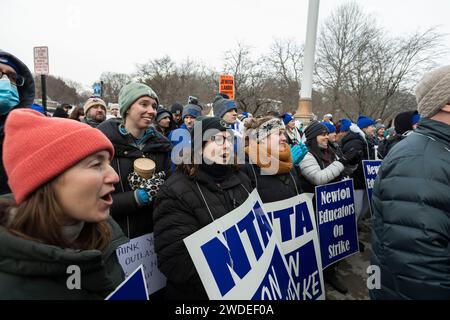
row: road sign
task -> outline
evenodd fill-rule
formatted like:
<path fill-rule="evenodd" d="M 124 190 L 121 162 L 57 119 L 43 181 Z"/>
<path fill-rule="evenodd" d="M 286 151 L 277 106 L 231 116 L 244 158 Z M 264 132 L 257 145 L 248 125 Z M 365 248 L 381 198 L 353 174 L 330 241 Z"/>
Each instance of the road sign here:
<path fill-rule="evenodd" d="M 44 46 L 40 47 L 34 47 L 34 70 L 36 75 L 48 75 L 49 73 L 49 65 L 48 52 L 48 48 L 47 46 Z"/>
<path fill-rule="evenodd" d="M 235 96 L 234 77 L 230 75 L 220 75 L 219 92 L 227 94 L 230 98 L 232 100 L 234 100 Z"/>

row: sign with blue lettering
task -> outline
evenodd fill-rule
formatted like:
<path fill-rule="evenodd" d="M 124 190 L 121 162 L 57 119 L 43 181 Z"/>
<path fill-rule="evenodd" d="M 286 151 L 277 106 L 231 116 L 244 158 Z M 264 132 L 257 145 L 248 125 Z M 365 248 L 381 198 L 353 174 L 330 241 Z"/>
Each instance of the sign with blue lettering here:
<path fill-rule="evenodd" d="M 346 180 L 344 181 L 316 187 L 316 210 L 323 268 L 325 268 L 334 263 L 358 252 L 359 250 L 354 198 L 353 180 Z"/>
<path fill-rule="evenodd" d="M 382 163 L 382 161 L 375 160 L 363 160 L 363 168 L 364 174 L 367 190 L 369 202 L 370 204 L 372 199 L 372 194 L 375 181 L 378 174 L 379 169 Z"/>
<path fill-rule="evenodd" d="M 284 253 L 292 277 L 294 281 L 296 290 L 301 300 L 321 300 L 325 299 L 325 295 L 320 248 L 312 202 L 312 194 L 302 194 L 289 199 L 264 205 L 265 210 L 273 227 L 274 232 L 281 244 L 281 248 Z"/>
<path fill-rule="evenodd" d="M 142 266 L 146 280 L 148 292 L 152 294 L 166 286 L 166 277 L 161 273 L 157 267 L 157 258 L 154 249 L 154 241 L 153 232 L 130 240 L 129 242 L 118 247 L 116 251 L 119 261 L 124 271 L 126 277 L 135 272 L 138 267 Z"/>
<path fill-rule="evenodd" d="M 267 216 L 263 209 L 261 199 L 255 189 L 243 205 L 184 239 L 185 244 L 202 281 L 209 298 L 215 300 L 298 300 L 298 296 L 284 256 Z"/>
<path fill-rule="evenodd" d="M 148 300 L 148 294 L 147 287 L 144 274 L 144 269 L 142 265 L 134 271 L 128 278 L 117 287 L 115 291 L 110 294 L 105 300 L 116 300 L 114 301 L 123 300 Z"/>

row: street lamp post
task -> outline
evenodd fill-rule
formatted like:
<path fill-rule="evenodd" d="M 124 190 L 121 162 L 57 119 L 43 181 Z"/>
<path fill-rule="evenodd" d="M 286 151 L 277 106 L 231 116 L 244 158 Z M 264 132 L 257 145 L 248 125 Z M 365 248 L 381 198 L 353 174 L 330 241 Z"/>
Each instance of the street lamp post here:
<path fill-rule="evenodd" d="M 317 31 L 319 10 L 320 0 L 309 0 L 307 24 L 307 30 L 305 43 L 304 62 L 303 79 L 301 83 L 301 88 L 299 104 L 295 118 L 304 122 L 307 123 L 312 119 L 312 84 L 314 68 Z"/>

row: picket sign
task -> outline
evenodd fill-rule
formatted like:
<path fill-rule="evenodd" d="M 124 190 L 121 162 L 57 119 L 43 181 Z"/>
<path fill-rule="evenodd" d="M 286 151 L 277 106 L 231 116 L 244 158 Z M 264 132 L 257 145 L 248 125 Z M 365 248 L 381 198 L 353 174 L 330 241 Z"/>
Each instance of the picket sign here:
<path fill-rule="evenodd" d="M 372 210 L 372 197 L 374 185 L 376 179 L 378 174 L 379 169 L 382 163 L 382 161 L 378 160 L 364 160 L 362 161 L 363 165 L 363 168 L 364 176 L 366 187 L 369 204 L 370 210 L 372 215 L 373 208 Z"/>
<path fill-rule="evenodd" d="M 119 261 L 125 273 L 126 278 L 133 273 L 142 265 L 146 281 L 149 294 L 152 294 L 166 286 L 166 277 L 161 273 L 157 267 L 157 258 L 154 249 L 154 241 L 153 232 L 130 240 L 129 242 L 120 246 L 116 251 Z"/>
<path fill-rule="evenodd" d="M 355 209 L 353 180 L 345 180 L 340 182 L 319 186 L 316 187 L 316 213 L 320 243 L 320 249 L 323 265 L 323 269 L 360 251 L 359 248 L 356 213 Z"/>
<path fill-rule="evenodd" d="M 286 200 L 272 203 L 264 204 L 264 208 L 273 227 L 274 232 L 281 244 L 281 249 L 284 254 L 289 267 L 289 271 L 293 277 L 297 293 L 299 293 L 301 300 L 325 300 L 325 294 L 319 241 L 312 202 L 313 194 L 302 194 Z"/>
<path fill-rule="evenodd" d="M 291 275 L 279 242 L 276 237 L 268 218 L 263 209 L 262 201 L 255 189 L 243 204 L 238 208 L 184 239 L 185 243 L 209 298 L 213 300 L 299 300 L 294 281 Z"/>

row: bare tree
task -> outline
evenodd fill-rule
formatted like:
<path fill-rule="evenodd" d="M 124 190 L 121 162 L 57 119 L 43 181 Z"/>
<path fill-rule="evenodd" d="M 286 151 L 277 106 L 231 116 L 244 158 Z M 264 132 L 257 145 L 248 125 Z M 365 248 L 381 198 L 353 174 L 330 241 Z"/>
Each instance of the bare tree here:
<path fill-rule="evenodd" d="M 69 85 L 74 83 L 69 81 L 61 78 L 50 75 L 46 78 L 47 95 L 50 99 L 56 101 L 60 103 L 67 103 L 77 105 L 84 102 L 82 97 L 77 91 L 78 88 Z M 42 97 L 42 90 L 40 78 L 39 76 L 35 76 L 35 83 L 36 97 Z"/>
<path fill-rule="evenodd" d="M 416 32 L 408 36 L 395 38 L 388 35 L 381 28 L 377 26 L 374 18 L 364 13 L 359 5 L 353 2 L 339 7 L 325 22 L 319 36 L 317 72 L 318 83 L 328 101 L 330 111 L 337 111 L 348 117 L 356 118 L 358 114 L 365 114 L 375 118 L 387 119 L 395 113 L 404 110 L 405 106 L 398 97 L 406 92 L 410 92 L 419 75 L 425 70 L 435 65 L 435 61 L 445 52 L 442 45 L 443 36 L 437 33 L 434 28 L 421 32 Z"/>
<path fill-rule="evenodd" d="M 351 109 L 344 101 L 343 95 L 348 86 L 348 79 L 352 70 L 352 63 L 357 60 L 362 64 L 369 59 L 367 55 L 370 47 L 375 43 L 380 36 L 380 30 L 376 27 L 375 20 L 370 16 L 363 13 L 361 7 L 355 3 L 352 2 L 338 7 L 324 23 L 321 29 L 318 41 L 317 56 L 317 74 L 318 84 L 324 88 L 330 104 L 335 111 L 340 110 L 347 116 L 351 116 Z"/>
<path fill-rule="evenodd" d="M 276 99 L 282 102 L 284 111 L 291 111 L 297 108 L 299 97 L 302 70 L 303 68 L 303 47 L 298 44 L 292 39 L 276 39 L 270 48 L 269 53 L 265 56 L 264 61 L 271 78 L 271 89 L 268 89 Z"/>
<path fill-rule="evenodd" d="M 240 108 L 243 111 L 248 111 L 256 114 L 264 112 L 265 107 L 270 106 L 273 100 L 267 96 L 265 91 L 267 87 L 267 73 L 265 69 L 262 65 L 263 59 L 252 59 L 250 47 L 239 42 L 236 48 L 225 52 L 224 72 L 234 76 L 235 84 L 235 99 L 238 103 Z"/>
<path fill-rule="evenodd" d="M 103 72 L 100 77 L 100 81 L 103 81 L 103 91 L 102 96 L 106 103 L 118 103 L 119 93 L 122 87 L 131 82 L 132 78 L 130 75 L 121 73 L 107 72 Z"/>

